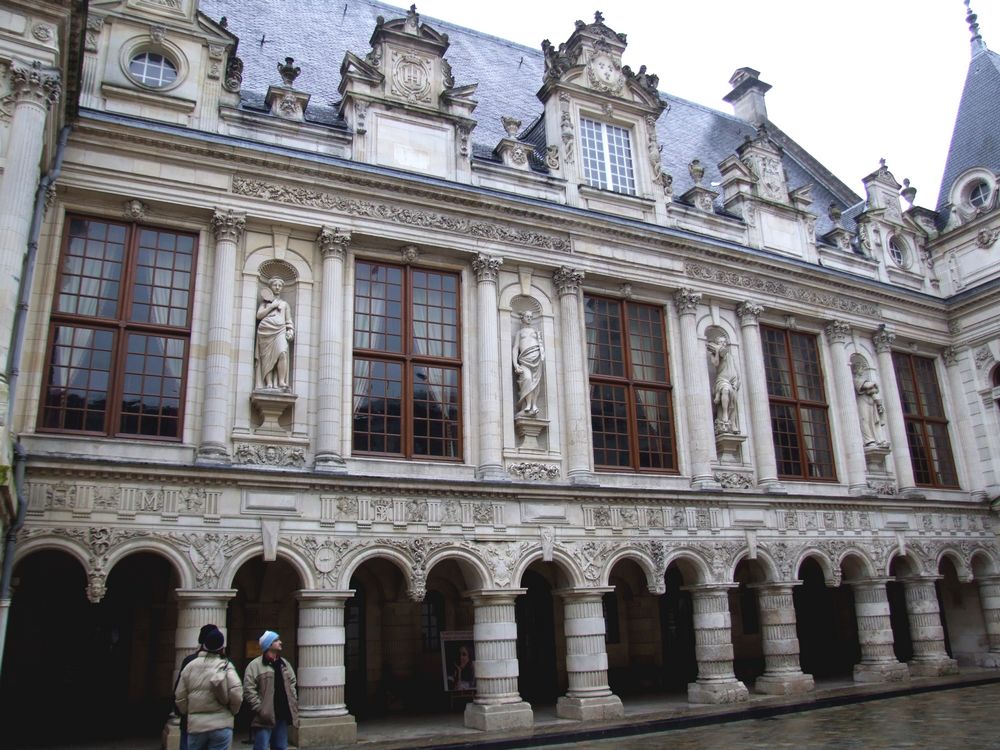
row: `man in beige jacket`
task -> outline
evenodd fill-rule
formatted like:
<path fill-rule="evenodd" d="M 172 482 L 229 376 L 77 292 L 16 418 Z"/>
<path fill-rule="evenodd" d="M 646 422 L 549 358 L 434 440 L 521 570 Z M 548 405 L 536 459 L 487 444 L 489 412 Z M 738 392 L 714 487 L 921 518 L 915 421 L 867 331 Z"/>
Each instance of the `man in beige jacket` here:
<path fill-rule="evenodd" d="M 224 653 L 224 636 L 218 628 L 212 628 L 205 635 L 203 642 L 205 653 L 198 656 L 185 666 L 180 675 L 174 700 L 180 713 L 187 717 L 188 739 L 189 750 L 229 750 L 233 735 L 233 719 L 241 707 L 243 696 L 242 684 L 235 668 Z"/>

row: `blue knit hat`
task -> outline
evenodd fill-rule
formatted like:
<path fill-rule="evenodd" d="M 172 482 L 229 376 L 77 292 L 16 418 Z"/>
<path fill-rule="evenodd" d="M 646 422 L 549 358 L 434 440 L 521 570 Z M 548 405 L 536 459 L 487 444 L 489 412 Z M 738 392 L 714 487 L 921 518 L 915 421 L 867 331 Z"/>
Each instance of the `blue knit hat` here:
<path fill-rule="evenodd" d="M 273 631 L 266 630 L 259 639 L 259 643 L 262 651 L 267 651 L 275 641 L 279 639 L 279 634 Z"/>

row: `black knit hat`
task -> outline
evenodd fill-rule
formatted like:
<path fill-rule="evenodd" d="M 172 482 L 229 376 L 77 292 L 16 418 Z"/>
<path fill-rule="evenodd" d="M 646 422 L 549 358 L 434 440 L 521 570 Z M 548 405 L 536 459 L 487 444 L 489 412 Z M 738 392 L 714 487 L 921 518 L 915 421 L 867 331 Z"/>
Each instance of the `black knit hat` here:
<path fill-rule="evenodd" d="M 202 626 L 199 632 L 198 641 L 198 645 L 205 645 L 205 639 L 208 634 L 213 631 L 219 630 L 215 624 L 207 624 Z"/>
<path fill-rule="evenodd" d="M 204 635 L 203 644 L 206 650 L 210 652 L 218 652 L 222 650 L 224 646 L 224 637 L 221 631 L 216 626 L 212 626 Z"/>

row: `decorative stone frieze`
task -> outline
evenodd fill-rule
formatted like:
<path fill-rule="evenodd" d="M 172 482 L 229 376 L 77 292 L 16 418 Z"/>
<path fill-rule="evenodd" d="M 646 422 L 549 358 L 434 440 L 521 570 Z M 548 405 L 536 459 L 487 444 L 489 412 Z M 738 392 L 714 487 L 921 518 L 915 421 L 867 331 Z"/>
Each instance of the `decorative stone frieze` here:
<path fill-rule="evenodd" d="M 753 476 L 749 473 L 726 471 L 718 471 L 713 474 L 715 480 L 722 487 L 728 489 L 752 489 L 756 486 Z"/>
<path fill-rule="evenodd" d="M 518 229 L 490 222 L 478 221 L 412 208 L 338 196 L 332 193 L 304 187 L 296 187 L 238 175 L 233 178 L 232 193 L 292 205 L 307 206 L 364 218 L 372 218 L 405 225 L 416 226 L 431 230 L 437 229 L 482 239 L 498 241 L 542 249 L 566 252 L 571 250 L 570 240 L 529 230 Z"/>
<path fill-rule="evenodd" d="M 531 462 L 519 462 L 509 465 L 507 468 L 508 472 L 519 479 L 526 481 L 553 481 L 558 480 L 561 476 L 560 468 L 556 465 Z"/>
<path fill-rule="evenodd" d="M 242 443 L 236 443 L 234 447 L 233 461 L 237 464 L 242 464 L 264 466 L 302 468 L 305 464 L 305 457 L 304 450 L 300 447 L 293 447 L 282 445 Z"/>

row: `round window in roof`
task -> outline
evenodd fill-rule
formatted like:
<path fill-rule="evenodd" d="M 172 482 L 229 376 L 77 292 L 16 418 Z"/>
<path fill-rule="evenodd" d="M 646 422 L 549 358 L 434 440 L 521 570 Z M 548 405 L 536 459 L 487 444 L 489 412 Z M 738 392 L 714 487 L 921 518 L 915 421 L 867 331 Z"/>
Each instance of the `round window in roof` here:
<path fill-rule="evenodd" d="M 896 236 L 892 236 L 889 241 L 889 254 L 896 265 L 902 268 L 907 268 L 909 265 L 909 257 L 908 248 L 904 240 Z"/>
<path fill-rule="evenodd" d="M 991 191 L 988 183 L 984 180 L 978 180 L 972 187 L 969 193 L 969 200 L 972 206 L 979 208 L 985 206 L 989 200 Z"/>
<path fill-rule="evenodd" d="M 171 60 L 161 54 L 153 52 L 142 52 L 131 58 L 129 66 L 129 73 L 137 82 L 152 88 L 164 88 L 173 83 L 177 77 L 177 67 Z"/>

